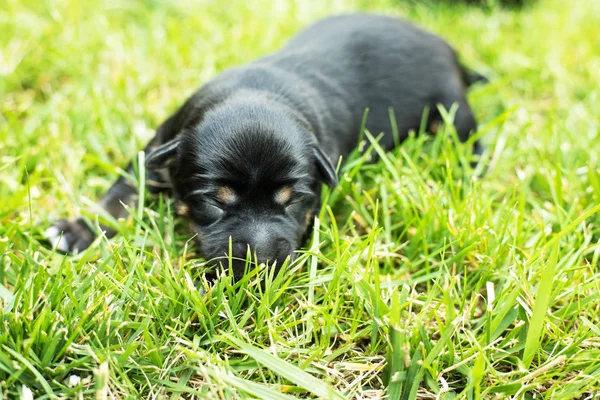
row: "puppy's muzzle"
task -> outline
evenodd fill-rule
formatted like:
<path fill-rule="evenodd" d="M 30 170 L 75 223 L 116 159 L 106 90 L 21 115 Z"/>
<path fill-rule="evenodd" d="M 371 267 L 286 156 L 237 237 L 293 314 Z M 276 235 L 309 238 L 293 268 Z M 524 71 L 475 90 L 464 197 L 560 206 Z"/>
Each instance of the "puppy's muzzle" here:
<path fill-rule="evenodd" d="M 277 227 L 270 224 L 260 225 L 250 226 L 240 232 L 232 238 L 232 256 L 239 259 L 245 259 L 249 250 L 253 260 L 255 256 L 258 263 L 267 263 L 271 264 L 275 262 L 279 265 L 289 256 L 291 256 L 294 249 L 293 242 L 287 239 L 284 235 Z"/>

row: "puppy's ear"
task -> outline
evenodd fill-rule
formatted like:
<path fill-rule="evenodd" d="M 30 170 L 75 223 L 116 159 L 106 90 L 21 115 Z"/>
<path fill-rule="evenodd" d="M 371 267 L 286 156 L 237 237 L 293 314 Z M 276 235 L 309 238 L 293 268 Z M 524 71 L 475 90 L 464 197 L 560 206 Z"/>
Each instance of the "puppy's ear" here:
<path fill-rule="evenodd" d="M 180 146 L 181 140 L 180 138 L 176 138 L 152 150 L 146 157 L 145 165 L 146 169 L 151 170 L 166 168 L 170 166 L 175 161 L 177 153 L 178 147 Z"/>
<path fill-rule="evenodd" d="M 314 145 L 313 150 L 316 160 L 317 169 L 323 182 L 331 188 L 335 187 L 338 183 L 338 179 L 335 168 L 329 159 L 324 153 L 320 147 Z"/>

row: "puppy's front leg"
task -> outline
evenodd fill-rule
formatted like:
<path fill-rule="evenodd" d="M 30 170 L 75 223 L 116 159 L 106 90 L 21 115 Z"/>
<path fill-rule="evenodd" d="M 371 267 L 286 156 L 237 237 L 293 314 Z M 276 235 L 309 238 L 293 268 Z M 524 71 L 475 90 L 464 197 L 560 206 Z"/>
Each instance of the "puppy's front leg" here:
<path fill-rule="evenodd" d="M 75 254 L 84 250 L 90 246 L 96 236 L 93 230 L 82 217 L 70 219 L 60 219 L 45 231 L 44 235 L 53 247 L 62 252 Z M 124 205 L 134 208 L 138 194 L 136 184 L 121 175 L 97 204 L 111 216 L 116 219 L 126 217 L 128 213 Z M 162 174 L 156 171 L 147 171 L 146 178 L 146 184 L 151 193 L 157 193 L 171 189 L 168 174 Z M 172 117 L 158 128 L 157 134 L 145 148 L 146 155 L 153 149 L 172 137 Z M 116 233 L 114 229 L 101 224 L 100 226 L 108 238 L 113 237 Z M 133 163 L 131 161 L 126 169 L 128 175 L 134 175 Z"/>

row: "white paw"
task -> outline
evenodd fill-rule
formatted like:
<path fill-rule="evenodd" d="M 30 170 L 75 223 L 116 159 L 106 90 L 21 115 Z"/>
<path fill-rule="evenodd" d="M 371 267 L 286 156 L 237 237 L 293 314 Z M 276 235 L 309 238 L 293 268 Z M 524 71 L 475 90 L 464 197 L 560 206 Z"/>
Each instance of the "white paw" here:
<path fill-rule="evenodd" d="M 63 236 L 63 232 L 59 228 L 55 226 L 51 226 L 44 232 L 44 236 L 50 243 L 52 247 L 57 250 L 65 253 L 69 252 L 69 242 L 67 238 Z"/>
<path fill-rule="evenodd" d="M 88 248 L 92 243 L 95 236 L 82 218 L 75 219 L 66 219 L 58 220 L 44 232 L 44 236 L 55 250 L 64 253 L 76 254 Z"/>

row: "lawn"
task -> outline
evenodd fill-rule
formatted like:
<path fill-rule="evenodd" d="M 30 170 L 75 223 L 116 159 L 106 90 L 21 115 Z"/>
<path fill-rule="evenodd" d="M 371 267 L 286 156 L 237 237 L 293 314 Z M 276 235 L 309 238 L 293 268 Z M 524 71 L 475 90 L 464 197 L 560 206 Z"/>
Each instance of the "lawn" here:
<path fill-rule="evenodd" d="M 360 398 L 421 399 L 536 398 L 567 399 L 600 397 L 600 1 L 540 0 L 522 10 L 390 0 L 280 1 L 263 0 L 138 2 L 4 0 L 0 12 L 0 398 L 178 398 Z M 143 208 L 119 223 L 119 235 L 111 241 L 100 237 L 88 251 L 73 257 L 54 253 L 42 239 L 42 233 L 56 218 L 84 214 L 94 221 L 93 203 L 152 136 L 155 127 L 201 84 L 227 67 L 243 63 L 274 50 L 301 27 L 324 15 L 358 9 L 401 15 L 447 38 L 458 50 L 466 64 L 489 77 L 490 83 L 472 88 L 469 97 L 479 119 L 489 172 L 471 171 L 463 146 L 454 146 L 450 127 L 435 137 L 415 136 L 374 164 L 354 155 L 341 172 L 339 187 L 325 195 L 327 202 L 304 254 L 276 276 L 257 268 L 237 283 L 225 274 L 215 283 L 204 279 L 206 268 L 191 240 L 191 230 L 174 213 L 171 199 L 143 196 Z M 380 152 L 374 140 L 370 151 Z"/>

